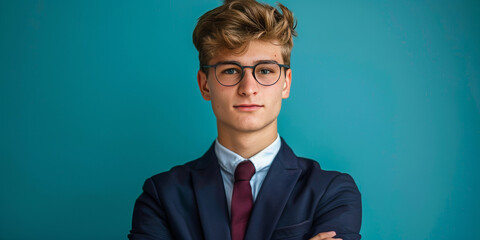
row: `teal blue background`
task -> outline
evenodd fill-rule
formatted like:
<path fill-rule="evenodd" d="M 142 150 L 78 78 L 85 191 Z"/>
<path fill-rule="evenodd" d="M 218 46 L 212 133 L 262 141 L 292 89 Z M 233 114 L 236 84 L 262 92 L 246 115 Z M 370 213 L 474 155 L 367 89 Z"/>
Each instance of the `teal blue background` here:
<path fill-rule="evenodd" d="M 197 157 L 204 153 L 216 136 L 215 120 L 208 102 L 203 101 L 196 86 L 197 54 L 191 42 L 191 35 L 197 18 L 206 11 L 219 5 L 219 1 L 66 1 L 0 1 L 0 239 L 125 239 L 129 229 L 134 202 L 146 178 Z M 292 10 L 298 19 L 298 33 L 292 55 L 293 81 L 291 97 L 285 101 L 279 120 L 279 131 L 298 155 L 316 159 L 325 168 L 351 173 L 362 192 L 364 214 L 361 233 L 367 240 L 432 239 L 475 239 L 480 225 L 480 178 L 478 173 L 480 156 L 480 1 L 426 0 L 412 1 L 287 1 L 281 1 Z"/>

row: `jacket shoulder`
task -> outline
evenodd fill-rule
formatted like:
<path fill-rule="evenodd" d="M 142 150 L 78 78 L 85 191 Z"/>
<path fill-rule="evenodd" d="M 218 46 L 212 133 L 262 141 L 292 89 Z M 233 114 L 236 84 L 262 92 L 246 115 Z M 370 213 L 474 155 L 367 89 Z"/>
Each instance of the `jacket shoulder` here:
<path fill-rule="evenodd" d="M 168 192 L 180 187 L 185 186 L 190 186 L 191 182 L 191 173 L 200 159 L 193 160 L 181 165 L 174 166 L 170 170 L 156 174 L 147 179 L 147 181 L 151 181 L 155 187 L 158 192 L 162 192 L 166 191 Z"/>
<path fill-rule="evenodd" d="M 357 189 L 356 183 L 350 174 L 342 172 L 322 169 L 320 165 L 317 161 L 310 159 L 301 157 L 297 157 L 299 166 L 302 170 L 301 178 L 302 178 L 310 183 L 316 183 L 309 185 L 314 189 L 326 191 L 337 189 L 342 186 L 348 186 Z"/>
<path fill-rule="evenodd" d="M 344 173 L 338 171 L 326 170 L 322 169 L 319 163 L 316 161 L 312 159 L 301 157 L 297 157 L 299 166 L 302 170 L 302 174 L 311 175 L 315 177 L 321 177 L 325 179 L 330 179 L 335 177 Z"/>

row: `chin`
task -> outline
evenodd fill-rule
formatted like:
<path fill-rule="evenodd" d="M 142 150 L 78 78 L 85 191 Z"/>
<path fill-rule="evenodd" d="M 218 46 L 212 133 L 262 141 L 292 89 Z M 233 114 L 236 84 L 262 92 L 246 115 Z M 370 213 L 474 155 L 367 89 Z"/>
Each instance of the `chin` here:
<path fill-rule="evenodd" d="M 249 125 L 247 126 L 239 126 L 235 127 L 236 130 L 240 132 L 244 132 L 248 133 L 255 132 L 264 128 L 264 126 L 255 126 Z"/>
<path fill-rule="evenodd" d="M 233 124 L 233 126 L 237 131 L 244 132 L 255 132 L 266 128 L 269 126 L 271 126 L 275 120 L 276 119 L 269 121 L 262 120 L 264 121 L 260 121 L 257 119 L 250 119 L 240 122 L 235 123 L 237 124 Z"/>

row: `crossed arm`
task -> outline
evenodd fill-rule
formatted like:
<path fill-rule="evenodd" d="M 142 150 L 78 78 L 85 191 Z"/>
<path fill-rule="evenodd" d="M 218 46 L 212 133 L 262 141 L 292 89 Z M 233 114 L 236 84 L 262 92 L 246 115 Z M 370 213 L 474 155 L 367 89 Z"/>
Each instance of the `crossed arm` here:
<path fill-rule="evenodd" d="M 360 193 L 352 178 L 347 174 L 339 174 L 332 179 L 321 199 L 316 207 L 310 232 L 311 240 L 360 240 L 361 210 L 361 200 Z M 134 213 L 134 219 L 138 220 L 133 222 L 132 230 L 129 239 L 154 239 L 153 235 L 161 239 L 173 239 L 165 221 L 166 217 L 157 195 L 155 188 L 151 180 L 146 182 L 144 188 L 144 192 L 137 201 Z"/>
<path fill-rule="evenodd" d="M 343 240 L 340 238 L 333 238 L 337 234 L 333 231 L 329 231 L 331 232 L 326 232 L 320 233 L 312 238 L 308 239 L 311 240 Z"/>
<path fill-rule="evenodd" d="M 313 227 L 313 233 L 319 233 L 309 240 L 360 240 L 361 236 L 359 233 L 360 231 L 362 214 L 361 197 L 360 193 L 354 181 L 350 175 L 346 174 L 340 174 L 333 178 L 315 212 L 315 217 Z"/>

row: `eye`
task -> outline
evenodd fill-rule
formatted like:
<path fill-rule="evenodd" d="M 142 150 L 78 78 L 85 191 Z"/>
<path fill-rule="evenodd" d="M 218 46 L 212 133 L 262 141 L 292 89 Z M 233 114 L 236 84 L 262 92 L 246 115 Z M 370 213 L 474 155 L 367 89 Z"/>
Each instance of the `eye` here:
<path fill-rule="evenodd" d="M 225 74 L 237 74 L 239 73 L 238 69 L 234 68 L 230 68 L 222 70 L 222 73 Z"/>
<path fill-rule="evenodd" d="M 230 64 L 226 63 L 228 64 L 219 64 L 216 69 L 217 70 L 217 74 L 222 75 L 240 75 L 242 72 L 241 68 L 235 64 Z"/>
<path fill-rule="evenodd" d="M 258 68 L 257 73 L 263 75 L 273 74 L 277 71 L 273 70 L 275 69 L 263 67 L 259 69 Z"/>
<path fill-rule="evenodd" d="M 267 74 L 271 73 L 271 70 L 267 69 L 261 69 L 260 72 L 262 74 Z"/>

